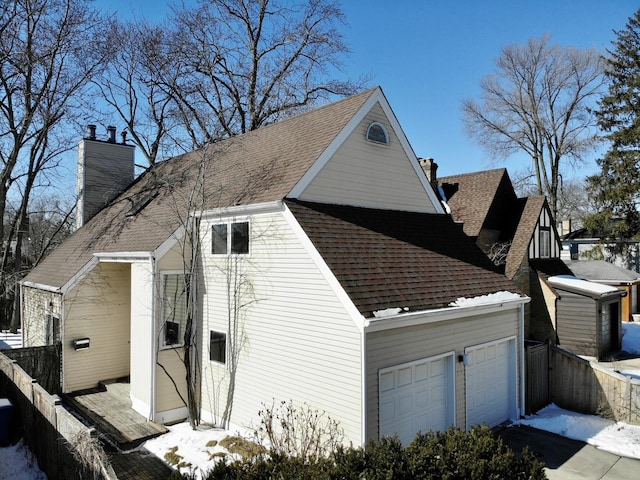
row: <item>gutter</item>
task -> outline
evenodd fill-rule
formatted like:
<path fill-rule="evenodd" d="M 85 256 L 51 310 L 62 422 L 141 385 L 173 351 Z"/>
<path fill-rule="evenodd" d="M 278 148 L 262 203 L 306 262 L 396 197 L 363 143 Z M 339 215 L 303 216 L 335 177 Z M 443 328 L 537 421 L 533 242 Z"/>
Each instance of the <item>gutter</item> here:
<path fill-rule="evenodd" d="M 492 313 L 514 308 L 519 305 L 523 306 L 531 301 L 531 297 L 518 297 L 520 298 L 509 299 L 494 303 L 481 304 L 464 307 L 448 307 L 437 309 L 412 312 L 378 318 L 365 318 L 364 330 L 367 332 L 375 332 L 398 328 L 439 322 L 473 316 L 479 314 Z"/>

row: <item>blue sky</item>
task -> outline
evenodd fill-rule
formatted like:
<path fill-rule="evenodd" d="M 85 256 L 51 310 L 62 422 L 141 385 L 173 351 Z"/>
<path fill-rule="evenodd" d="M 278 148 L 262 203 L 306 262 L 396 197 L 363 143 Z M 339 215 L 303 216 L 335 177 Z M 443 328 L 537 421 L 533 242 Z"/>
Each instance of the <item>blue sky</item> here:
<path fill-rule="evenodd" d="M 349 24 L 343 31 L 352 53 L 346 60 L 345 76 L 356 77 L 361 74 L 372 75 L 371 86 L 380 84 L 418 157 L 433 157 L 439 165 L 438 175 L 442 176 L 505 166 L 513 173 L 528 165 L 528 160 L 522 157 L 493 162 L 465 133 L 462 125 L 461 100 L 478 96 L 480 79 L 493 71 L 495 59 L 505 45 L 522 44 L 531 38 L 539 38 L 548 32 L 552 42 L 579 47 L 609 48 L 615 37 L 613 30 L 621 30 L 640 5 L 631 0 L 397 0 L 342 0 L 342 6 Z M 96 5 L 106 12 L 152 20 L 161 20 L 170 2 L 159 0 L 97 0 Z M 566 176 L 580 177 L 595 170 L 595 151 L 589 162 L 578 171 Z"/>

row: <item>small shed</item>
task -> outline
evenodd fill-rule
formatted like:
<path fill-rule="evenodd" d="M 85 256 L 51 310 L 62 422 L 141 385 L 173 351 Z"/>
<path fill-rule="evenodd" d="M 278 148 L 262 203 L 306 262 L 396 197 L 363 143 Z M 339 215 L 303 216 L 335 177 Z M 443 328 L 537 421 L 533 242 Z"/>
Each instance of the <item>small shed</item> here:
<path fill-rule="evenodd" d="M 567 275 L 550 276 L 546 281 L 556 292 L 556 327 L 557 341 L 560 346 L 576 354 L 594 357 L 600 360 L 612 352 L 620 350 L 622 337 L 621 318 L 621 300 L 625 292 L 615 287 L 591 282 Z"/>

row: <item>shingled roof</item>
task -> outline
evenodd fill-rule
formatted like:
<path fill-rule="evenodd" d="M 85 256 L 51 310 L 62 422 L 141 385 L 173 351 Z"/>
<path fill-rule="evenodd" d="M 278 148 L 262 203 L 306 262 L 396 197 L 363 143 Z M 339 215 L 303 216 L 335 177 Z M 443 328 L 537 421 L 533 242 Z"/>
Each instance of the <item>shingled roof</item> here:
<path fill-rule="evenodd" d="M 287 200 L 287 204 L 295 217 L 363 316 L 371 318 L 372 312 L 389 308 L 408 308 L 410 312 L 445 307 L 462 296 L 471 298 L 501 291 L 517 292 L 513 283 L 495 271 L 495 266 L 448 215 L 378 210 L 355 207 L 321 204 Z"/>
<path fill-rule="evenodd" d="M 306 113 L 162 162 L 143 174 L 129 188 L 72 235 L 25 277 L 24 282 L 56 288 L 63 287 L 98 253 L 137 252 L 153 252 L 183 224 L 185 215 L 190 211 L 282 200 L 377 89 L 372 89 Z M 201 204 L 189 203 L 198 184 L 204 189 L 195 197 L 204 199 Z"/>
<path fill-rule="evenodd" d="M 493 228 L 485 223 L 492 220 L 489 216 L 490 211 L 498 195 L 511 195 L 513 202 L 517 199 L 505 168 L 496 169 L 450 176 L 440 177 L 438 181 L 445 191 L 450 193 L 446 200 L 456 220 L 463 223 L 464 232 L 471 237 L 478 237 L 482 228 Z M 497 207 L 502 210 L 510 208 L 510 202 L 498 199 Z"/>
<path fill-rule="evenodd" d="M 522 212 L 506 259 L 505 273 L 508 278 L 513 278 L 523 263 L 528 261 L 528 249 L 541 213 L 546 201 L 545 196 L 533 196 L 523 198 L 518 200 Z"/>

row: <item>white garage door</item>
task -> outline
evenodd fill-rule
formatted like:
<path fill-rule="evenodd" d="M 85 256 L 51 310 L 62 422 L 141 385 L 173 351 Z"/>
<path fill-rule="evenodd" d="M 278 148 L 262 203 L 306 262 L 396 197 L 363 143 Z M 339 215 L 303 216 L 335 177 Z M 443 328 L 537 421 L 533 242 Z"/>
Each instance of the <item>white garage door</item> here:
<path fill-rule="evenodd" d="M 485 423 L 492 427 L 505 421 L 516 417 L 517 395 L 516 352 L 515 338 L 510 338 L 471 347 L 465 348 L 467 424 L 467 428 L 477 424 Z"/>
<path fill-rule="evenodd" d="M 379 370 L 379 401 L 380 437 L 397 434 L 404 445 L 410 443 L 418 432 L 426 432 L 430 430 L 444 430 L 454 424 L 454 352 L 443 355 L 424 359 Z"/>

